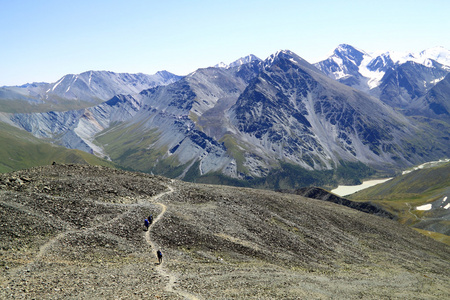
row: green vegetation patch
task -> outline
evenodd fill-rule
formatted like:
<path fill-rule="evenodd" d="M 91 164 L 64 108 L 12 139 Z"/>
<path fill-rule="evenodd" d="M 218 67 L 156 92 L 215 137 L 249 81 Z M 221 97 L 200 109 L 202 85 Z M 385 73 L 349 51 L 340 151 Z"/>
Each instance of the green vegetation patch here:
<path fill-rule="evenodd" d="M 248 169 L 244 166 L 245 160 L 245 155 L 244 157 L 245 149 L 242 149 L 240 145 L 238 145 L 236 141 L 232 135 L 231 135 L 226 134 L 219 142 L 223 143 L 227 150 L 227 154 L 231 156 L 235 159 L 236 163 L 237 171 L 239 173 L 248 173 Z"/>
<path fill-rule="evenodd" d="M 159 134 L 155 129 L 151 130 L 142 130 L 140 122 L 132 125 L 133 126 L 127 126 L 122 123 L 112 124 L 111 128 L 99 133 L 95 139 L 95 143 L 102 145 L 105 150 L 111 158 L 111 159 L 124 168 L 130 170 L 135 170 L 145 172 L 151 172 L 155 166 L 155 163 L 167 152 L 167 148 L 153 148 L 152 145 L 157 141 Z"/>
<path fill-rule="evenodd" d="M 29 133 L 25 131 L 1 122 L 0 123 L 0 172 L 4 173 L 36 166 L 48 165 L 53 162 L 64 163 L 73 163 L 99 165 L 114 167 L 116 166 L 112 163 L 99 158 L 91 154 L 78 150 L 69 149 L 44 142 L 33 136 Z"/>
<path fill-rule="evenodd" d="M 430 237 L 436 240 L 446 244 L 450 246 L 450 236 L 443 234 L 435 232 L 424 230 L 416 228 L 412 228 L 415 230 L 420 233 Z"/>
<path fill-rule="evenodd" d="M 442 233 L 448 232 L 449 222 L 442 216 L 443 211 L 437 210 L 424 211 L 415 209 L 416 207 L 443 199 L 450 191 L 450 163 L 445 163 L 439 166 L 416 170 L 404 175 L 399 176 L 382 184 L 377 185 L 358 192 L 347 197 L 352 200 L 365 202 L 368 201 L 380 206 L 396 216 L 398 221 L 403 224 L 415 227 L 416 230 L 441 242 L 448 243 L 449 237 Z M 433 232 L 425 230 L 431 228 L 438 232 Z"/>
<path fill-rule="evenodd" d="M 159 160 L 152 170 L 155 174 L 157 174 L 165 176 L 170 178 L 174 178 L 179 177 L 183 173 L 186 168 L 188 168 L 192 161 L 190 161 L 182 165 L 178 165 L 178 161 L 176 157 L 174 156 L 169 156 L 171 157 L 161 160 Z M 191 174 L 195 173 L 195 168 L 192 166 L 188 171 L 189 174 Z M 198 168 L 198 163 L 197 165 L 197 170 Z"/>
<path fill-rule="evenodd" d="M 353 185 L 357 185 L 362 183 L 361 179 L 370 177 L 375 174 L 375 170 L 360 162 L 350 162 L 340 161 L 340 165 L 336 169 L 334 174 L 335 180 L 342 184 Z"/>
<path fill-rule="evenodd" d="M 354 194 L 350 196 L 351 199 L 356 200 L 400 201 L 405 202 L 411 202 L 419 204 L 424 203 L 431 199 L 441 195 L 443 191 L 450 186 L 450 163 L 445 164 L 437 167 L 419 170 L 395 178 L 382 184 L 374 186 Z"/>

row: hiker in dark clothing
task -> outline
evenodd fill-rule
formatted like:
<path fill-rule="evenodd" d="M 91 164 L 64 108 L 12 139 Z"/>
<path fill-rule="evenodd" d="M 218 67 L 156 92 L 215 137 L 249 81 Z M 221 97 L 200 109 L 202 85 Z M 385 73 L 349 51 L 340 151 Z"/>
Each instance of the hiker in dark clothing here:
<path fill-rule="evenodd" d="M 158 263 L 161 264 L 162 262 L 162 253 L 159 249 L 157 252 Z"/>
<path fill-rule="evenodd" d="M 146 218 L 144 221 L 144 223 L 147 230 L 148 230 L 149 226 L 149 222 Z"/>
<path fill-rule="evenodd" d="M 153 218 L 151 214 L 148 218 L 148 219 L 150 226 L 153 222 Z"/>

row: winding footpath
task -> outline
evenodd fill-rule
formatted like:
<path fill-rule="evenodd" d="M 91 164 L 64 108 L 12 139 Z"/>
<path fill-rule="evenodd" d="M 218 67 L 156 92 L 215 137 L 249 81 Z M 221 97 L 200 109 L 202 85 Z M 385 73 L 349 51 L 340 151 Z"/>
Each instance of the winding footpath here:
<path fill-rule="evenodd" d="M 173 193 L 174 189 L 170 186 L 168 186 L 169 190 L 160 194 L 154 196 L 149 200 L 153 203 L 161 207 L 161 211 L 158 215 L 153 221 L 153 222 L 149 227 L 145 235 L 145 239 L 152 249 L 152 253 L 156 259 L 157 256 L 155 252 L 159 249 L 157 244 L 152 240 L 150 234 L 153 227 L 164 215 L 168 207 L 162 203 L 156 201 L 160 198 L 166 195 Z M 175 289 L 174 288 L 178 280 L 178 276 L 166 270 L 163 266 L 165 258 L 163 255 L 163 261 L 157 265 L 156 269 L 160 276 L 170 279 L 164 289 L 168 292 L 174 293 L 187 299 L 192 300 L 198 300 L 199 298 L 187 292 Z"/>
<path fill-rule="evenodd" d="M 71 234 L 96 232 L 95 231 L 106 224 L 100 223 L 92 227 L 77 229 L 70 228 L 70 224 L 64 223 L 66 230 L 58 234 L 41 246 L 35 257 L 25 265 L 16 267 L 11 270 L 11 276 L 17 276 L 21 272 L 26 272 L 35 265 L 35 264 L 44 259 L 45 256 L 55 244 L 65 237 Z M 168 258 L 165 256 L 162 263 L 156 266 L 156 270 L 162 278 L 163 277 L 168 278 L 168 282 L 165 287 L 164 290 L 171 293 L 174 293 L 188 300 L 198 300 L 199 298 L 192 294 L 175 288 L 176 284 L 179 279 L 177 275 L 168 271 L 164 266 L 164 259 Z M 152 239 L 150 234 L 153 227 L 164 215 L 167 209 L 165 204 L 157 202 L 158 199 L 170 194 L 174 192 L 174 190 L 171 186 L 167 186 L 169 190 L 151 197 L 150 202 L 161 207 L 161 211 L 149 227 L 145 234 L 145 239 L 152 249 L 152 253 L 156 260 L 156 251 L 159 249 L 157 244 Z M 30 213 L 35 213 L 22 206 L 17 204 L 1 201 L 2 204 Z M 131 210 L 127 210 L 107 222 L 108 223 L 112 223 L 124 217 Z"/>

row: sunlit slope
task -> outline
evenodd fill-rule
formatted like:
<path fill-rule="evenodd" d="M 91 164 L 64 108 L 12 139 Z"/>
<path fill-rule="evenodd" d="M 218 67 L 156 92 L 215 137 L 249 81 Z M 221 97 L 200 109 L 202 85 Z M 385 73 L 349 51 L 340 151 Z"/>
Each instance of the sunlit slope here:
<path fill-rule="evenodd" d="M 395 178 L 382 184 L 377 185 L 363 190 L 351 195 L 349 198 L 363 200 L 400 200 L 405 199 L 409 201 L 414 201 L 415 204 L 419 205 L 444 192 L 450 185 L 450 163 L 447 163 L 440 166 L 424 169 L 417 170 Z"/>
<path fill-rule="evenodd" d="M 387 182 L 369 188 L 348 196 L 349 199 L 361 201 L 370 201 L 379 204 L 389 211 L 398 216 L 400 222 L 410 225 L 418 229 L 444 234 L 450 236 L 450 207 L 449 203 L 450 187 L 450 162 L 439 166 L 425 169 L 418 170 L 395 178 Z M 450 244 L 450 238 L 446 238 L 446 242 Z"/>

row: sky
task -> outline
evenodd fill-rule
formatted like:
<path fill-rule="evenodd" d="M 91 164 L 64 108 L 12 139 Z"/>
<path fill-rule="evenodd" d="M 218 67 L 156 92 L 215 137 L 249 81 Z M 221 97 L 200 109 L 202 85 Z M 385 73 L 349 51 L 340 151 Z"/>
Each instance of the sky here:
<path fill-rule="evenodd" d="M 310 62 L 315 63 L 325 58 L 340 44 L 345 43 L 366 51 L 397 51 L 418 52 L 438 45 L 450 50 L 450 0 L 396 0 L 392 1 L 338 0 L 278 0 L 274 1 L 234 0 L 166 0 L 162 1 L 142 0 L 79 0 L 75 1 L 33 0 L 0 0 L 0 86 L 17 85 L 34 82 L 55 82 L 65 74 L 77 74 L 91 70 L 103 70 L 117 72 L 153 74 L 164 69 L 178 75 L 185 75 L 197 69 L 214 65 L 221 62 L 229 63 L 241 57 L 252 54 L 264 59 L 279 50 L 288 49 Z"/>

